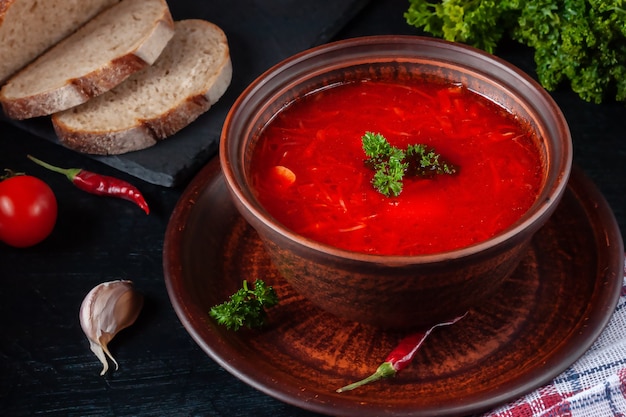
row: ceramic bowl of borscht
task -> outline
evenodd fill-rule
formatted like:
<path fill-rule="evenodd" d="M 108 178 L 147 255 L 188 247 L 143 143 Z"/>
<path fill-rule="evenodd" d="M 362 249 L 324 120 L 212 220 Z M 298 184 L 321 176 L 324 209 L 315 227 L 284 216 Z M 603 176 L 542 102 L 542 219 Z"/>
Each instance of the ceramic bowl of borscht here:
<path fill-rule="evenodd" d="M 432 38 L 412 36 L 373 36 L 345 40 L 316 47 L 282 61 L 257 78 L 236 101 L 225 120 L 220 141 L 220 162 L 226 185 L 238 211 L 257 232 L 276 270 L 296 291 L 317 306 L 341 318 L 384 328 L 425 327 L 463 314 L 489 297 L 496 297 L 500 284 L 513 272 L 526 253 L 531 239 L 553 213 L 565 191 L 572 163 L 572 143 L 566 120 L 555 102 L 530 76 L 503 60 L 471 47 Z"/>

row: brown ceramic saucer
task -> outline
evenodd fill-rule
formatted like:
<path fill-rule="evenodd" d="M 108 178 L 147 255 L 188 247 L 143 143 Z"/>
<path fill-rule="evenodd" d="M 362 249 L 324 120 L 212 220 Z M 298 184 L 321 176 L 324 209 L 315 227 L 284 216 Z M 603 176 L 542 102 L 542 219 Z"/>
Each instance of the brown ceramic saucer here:
<path fill-rule="evenodd" d="M 166 233 L 164 247 L 164 268 L 166 284 L 173 307 L 191 336 L 208 355 L 229 372 L 259 390 L 284 402 L 319 413 L 338 416 L 437 416 L 465 415 L 486 410 L 516 398 L 550 381 L 583 354 L 598 336 L 610 318 L 620 293 L 623 270 L 623 243 L 612 211 L 596 188 L 578 169 L 574 170 L 567 191 L 555 215 L 533 240 L 527 256 L 497 295 L 472 311 L 459 324 L 435 330 L 409 367 L 391 380 L 380 381 L 350 392 L 336 393 L 336 389 L 373 372 L 402 335 L 337 319 L 313 307 L 280 280 L 270 263 L 256 234 L 238 214 L 232 205 L 215 157 L 195 178 L 184 193 L 173 213 Z M 269 327 L 261 331 L 229 331 L 213 322 L 207 313 L 211 306 L 221 303 L 240 287 L 242 279 L 261 278 L 276 288 L 282 303 L 271 311 Z"/>

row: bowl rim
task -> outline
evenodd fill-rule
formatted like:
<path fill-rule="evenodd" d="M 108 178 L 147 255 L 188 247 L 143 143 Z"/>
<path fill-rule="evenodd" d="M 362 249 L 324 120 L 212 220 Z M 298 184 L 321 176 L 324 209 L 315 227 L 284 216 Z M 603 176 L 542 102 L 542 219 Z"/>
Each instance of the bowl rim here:
<path fill-rule="evenodd" d="M 547 91 L 529 75 L 511 63 L 494 55 L 468 45 L 431 37 L 410 35 L 372 35 L 345 39 L 327 43 L 297 53 L 275 64 L 254 79 L 237 98 L 227 115 L 222 129 L 219 146 L 219 154 L 221 169 L 231 196 L 248 211 L 248 215 L 241 213 L 249 222 L 251 218 L 258 219 L 258 223 L 296 245 L 301 246 L 333 258 L 347 259 L 375 264 L 390 265 L 429 264 L 476 256 L 487 253 L 520 236 L 521 231 L 531 229 L 533 233 L 540 228 L 554 211 L 566 189 L 573 162 L 573 145 L 568 124 L 562 111 Z M 563 134 L 562 161 L 558 166 L 561 170 L 545 200 L 537 199 L 522 217 L 506 229 L 490 238 L 471 245 L 447 251 L 430 254 L 406 255 L 383 255 L 352 251 L 329 245 L 301 235 L 289 229 L 272 216 L 254 197 L 249 198 L 245 190 L 249 185 L 247 181 L 242 184 L 235 176 L 228 148 L 231 125 L 241 111 L 248 98 L 264 86 L 271 79 L 278 76 L 285 70 L 322 55 L 357 47 L 383 45 L 383 44 L 412 45 L 427 44 L 462 54 L 469 54 L 491 65 L 498 66 L 531 88 L 536 95 L 550 108 L 552 117 L 557 124 L 557 130 Z M 239 152 L 233 159 L 239 164 L 245 165 L 243 159 L 243 152 Z M 376 52 L 372 50 L 374 57 Z"/>

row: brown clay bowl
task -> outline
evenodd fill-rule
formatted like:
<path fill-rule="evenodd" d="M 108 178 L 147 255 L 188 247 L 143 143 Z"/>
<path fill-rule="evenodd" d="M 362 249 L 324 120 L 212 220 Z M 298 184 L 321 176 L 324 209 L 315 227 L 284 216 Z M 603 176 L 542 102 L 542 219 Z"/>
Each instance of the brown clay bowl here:
<path fill-rule="evenodd" d="M 225 121 L 220 142 L 220 160 L 226 184 L 236 208 L 259 235 L 274 265 L 286 281 L 298 292 L 317 306 L 339 317 L 386 328 L 402 328 L 427 326 L 462 314 L 498 290 L 499 284 L 512 273 L 526 252 L 530 240 L 554 212 L 567 185 L 572 163 L 572 145 L 568 126 L 559 108 L 547 93 L 530 77 L 506 62 L 476 49 L 436 39 L 410 36 L 373 36 L 346 40 L 317 47 L 294 56 L 278 64 L 256 79 L 235 102 Z M 299 96 L 328 84 L 353 80 L 363 77 L 398 77 L 403 76 L 436 76 L 460 83 L 500 104 L 529 123 L 541 139 L 545 169 L 545 179 L 535 204 L 512 226 L 488 240 L 460 249 L 436 254 L 412 256 L 387 256 L 356 253 L 321 244 L 296 234 L 275 220 L 257 200 L 249 182 L 250 155 L 261 128 L 287 103 Z"/>

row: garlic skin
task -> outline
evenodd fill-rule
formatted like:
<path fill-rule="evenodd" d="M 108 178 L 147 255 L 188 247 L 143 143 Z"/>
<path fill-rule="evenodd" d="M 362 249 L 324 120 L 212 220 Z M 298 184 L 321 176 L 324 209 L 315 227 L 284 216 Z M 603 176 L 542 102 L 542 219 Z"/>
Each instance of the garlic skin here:
<path fill-rule="evenodd" d="M 136 291 L 131 280 L 117 280 L 99 284 L 88 293 L 81 304 L 79 316 L 82 329 L 90 343 L 90 348 L 104 366 L 100 374 L 104 375 L 109 369 L 107 356 L 114 362 L 117 371 L 118 364 L 109 351 L 107 345 L 119 331 L 133 324 L 137 318 L 143 306 L 143 296 Z"/>

